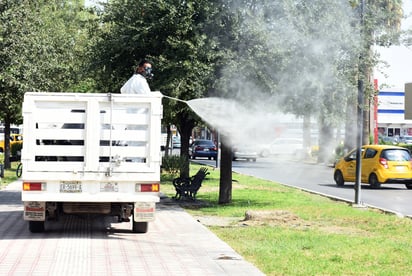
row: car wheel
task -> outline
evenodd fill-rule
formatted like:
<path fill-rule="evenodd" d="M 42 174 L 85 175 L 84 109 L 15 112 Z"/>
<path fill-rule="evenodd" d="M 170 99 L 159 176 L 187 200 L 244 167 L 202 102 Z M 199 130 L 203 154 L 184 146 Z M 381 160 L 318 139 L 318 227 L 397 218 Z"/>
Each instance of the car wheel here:
<path fill-rule="evenodd" d="M 377 174 L 371 174 L 369 177 L 369 185 L 370 183 L 371 187 L 376 188 L 380 188 L 381 184 L 378 179 L 376 175 Z"/>
<path fill-rule="evenodd" d="M 341 171 L 337 170 L 334 174 L 334 179 L 336 183 L 337 186 L 339 187 L 344 186 L 344 179 Z"/>
<path fill-rule="evenodd" d="M 406 188 L 408 189 L 412 189 L 412 184 L 405 184 Z"/>

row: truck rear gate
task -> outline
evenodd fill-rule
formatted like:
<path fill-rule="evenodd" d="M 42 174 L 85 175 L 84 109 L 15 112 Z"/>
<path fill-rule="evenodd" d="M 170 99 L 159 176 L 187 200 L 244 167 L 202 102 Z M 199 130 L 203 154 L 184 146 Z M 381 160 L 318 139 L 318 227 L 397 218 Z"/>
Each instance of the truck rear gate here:
<path fill-rule="evenodd" d="M 149 95 L 138 95 L 75 93 L 40 93 L 30 92 L 25 94 L 23 106 L 23 120 L 24 145 L 22 151 L 23 173 L 23 184 L 22 199 L 24 203 L 24 219 L 29 221 L 30 230 L 34 232 L 43 231 L 45 218 L 54 218 L 61 211 L 65 213 L 96 213 L 116 215 L 121 219 L 128 219 L 128 215 L 133 215 L 133 229 L 137 232 L 147 232 L 147 221 L 154 220 L 155 203 L 159 201 L 160 165 L 161 161 L 160 142 L 160 130 L 162 113 L 161 96 L 160 92 L 153 92 Z"/>

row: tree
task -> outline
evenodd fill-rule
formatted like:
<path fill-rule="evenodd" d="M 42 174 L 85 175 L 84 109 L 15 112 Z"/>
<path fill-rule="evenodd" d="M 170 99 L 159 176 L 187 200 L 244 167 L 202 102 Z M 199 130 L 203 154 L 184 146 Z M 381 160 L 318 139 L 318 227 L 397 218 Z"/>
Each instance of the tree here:
<path fill-rule="evenodd" d="M 0 116 L 5 122 L 5 168 L 10 168 L 9 160 L 10 150 L 8 141 L 10 124 L 21 122 L 21 106 L 25 91 L 62 91 L 79 79 L 77 73 L 79 66 L 78 59 L 83 50 L 79 41 L 83 33 L 79 24 L 80 20 L 75 20 L 83 10 L 83 1 L 66 1 L 62 0 L 46 1 L 34 1 L 23 0 L 19 1 L 4 1 L 0 3 L 0 90 L 1 94 L 0 101 Z"/>
<path fill-rule="evenodd" d="M 202 27 L 205 21 L 210 15 L 208 1 L 157 1 L 153 2 L 143 1 L 125 1 L 115 0 L 105 6 L 105 12 L 102 18 L 103 25 L 100 36 L 94 47 L 95 61 L 92 65 L 97 74 L 97 78 L 102 91 L 118 92 L 121 86 L 130 76 L 139 60 L 146 57 L 152 60 L 154 64 L 155 77 L 151 85 L 152 90 L 159 90 L 165 95 L 185 100 L 202 97 L 208 93 L 206 82 L 212 78 L 213 68 L 211 61 L 211 42 L 202 31 Z M 199 119 L 184 103 L 167 99 L 164 103 L 165 114 L 164 123 L 176 125 L 181 135 L 181 155 L 187 160 L 181 170 L 181 177 L 189 176 L 188 148 L 191 131 Z"/>
<path fill-rule="evenodd" d="M 379 61 L 375 52 L 371 49 L 375 45 L 388 47 L 393 44 L 399 44 L 401 40 L 400 24 L 403 16 L 402 5 L 402 1 L 398 0 L 367 0 L 357 1 L 351 0 L 350 2 L 353 8 L 357 9 L 359 21 L 358 28 L 360 31 L 361 37 L 360 50 L 357 69 L 358 69 L 358 80 L 362 81 L 365 87 L 363 108 L 368 111 L 372 100 L 375 94 L 372 77 L 373 68 L 377 65 Z M 363 144 L 369 144 L 370 134 L 370 121 L 368 112 L 364 112 L 363 123 Z M 355 104 L 361 104 L 356 102 Z"/>

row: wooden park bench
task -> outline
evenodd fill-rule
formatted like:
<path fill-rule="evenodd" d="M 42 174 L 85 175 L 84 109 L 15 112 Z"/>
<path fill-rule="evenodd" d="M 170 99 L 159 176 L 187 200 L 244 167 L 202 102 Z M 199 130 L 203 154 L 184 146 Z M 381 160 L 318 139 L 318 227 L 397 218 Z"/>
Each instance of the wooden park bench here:
<path fill-rule="evenodd" d="M 176 178 L 173 180 L 173 184 L 175 188 L 176 191 L 176 195 L 172 198 L 179 200 L 183 198 L 187 198 L 195 201 L 196 199 L 196 195 L 201 186 L 202 182 L 206 177 L 209 173 L 207 168 L 203 167 L 201 167 L 197 173 L 195 175 L 188 178 Z"/>

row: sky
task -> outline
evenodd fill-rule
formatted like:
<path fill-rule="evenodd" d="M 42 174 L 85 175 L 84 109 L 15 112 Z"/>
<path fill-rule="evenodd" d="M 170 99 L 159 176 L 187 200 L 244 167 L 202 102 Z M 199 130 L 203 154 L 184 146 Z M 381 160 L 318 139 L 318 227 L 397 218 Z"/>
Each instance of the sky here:
<path fill-rule="evenodd" d="M 91 6 L 95 6 L 98 5 L 99 2 L 105 1 L 107 0 L 85 0 L 85 6 L 87 7 Z"/>
<path fill-rule="evenodd" d="M 389 67 L 383 69 L 387 77 L 380 73 L 375 70 L 375 74 L 374 78 L 378 80 L 379 87 L 384 84 L 388 87 L 393 88 L 400 88 L 404 89 L 405 83 L 412 82 L 412 46 L 408 47 L 402 46 L 392 46 L 388 48 L 384 48 L 380 47 L 378 50 L 381 56 L 380 58 L 388 63 Z M 412 0 L 403 0 L 403 6 L 404 14 L 408 16 L 408 18 L 402 21 L 402 29 L 412 28 Z"/>

